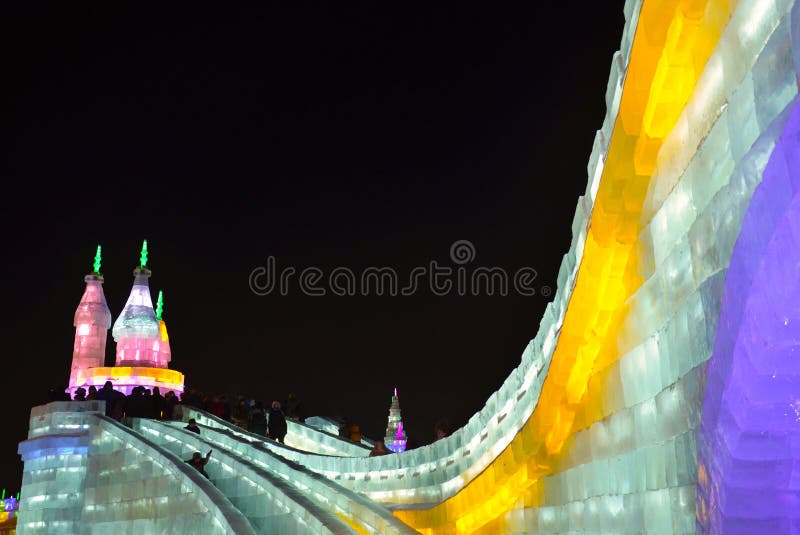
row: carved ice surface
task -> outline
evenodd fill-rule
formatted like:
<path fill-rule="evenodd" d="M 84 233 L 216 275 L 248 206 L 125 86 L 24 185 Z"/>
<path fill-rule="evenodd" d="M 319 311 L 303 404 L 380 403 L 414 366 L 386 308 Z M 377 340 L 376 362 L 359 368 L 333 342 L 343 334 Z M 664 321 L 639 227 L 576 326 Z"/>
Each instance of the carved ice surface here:
<path fill-rule="evenodd" d="M 754 194 L 733 254 L 728 274 L 714 352 L 709 364 L 699 448 L 700 476 L 698 502 L 698 524 L 702 530 L 714 533 L 791 532 L 800 527 L 800 366 L 800 186 L 800 108 L 796 106 L 764 171 L 762 183 Z"/>

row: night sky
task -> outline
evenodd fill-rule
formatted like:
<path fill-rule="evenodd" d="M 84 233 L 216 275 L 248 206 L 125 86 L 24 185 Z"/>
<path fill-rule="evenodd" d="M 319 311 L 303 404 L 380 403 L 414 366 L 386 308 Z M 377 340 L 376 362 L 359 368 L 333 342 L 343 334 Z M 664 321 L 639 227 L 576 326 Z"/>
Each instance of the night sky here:
<path fill-rule="evenodd" d="M 16 444 L 25 438 L 30 407 L 46 401 L 48 388 L 67 386 L 74 334 L 73 319 L 97 243 L 103 244 L 105 293 L 114 320 L 127 300 L 142 238 L 149 239 L 152 293 L 163 289 L 174 367 L 185 374 L 187 385 L 208 392 L 248 395 L 269 402 L 293 392 L 303 401 L 306 415 L 347 415 L 369 438 L 383 436 L 392 389 L 397 386 L 410 447 L 431 442 L 435 421 L 445 417 L 457 428 L 479 409 L 518 363 L 549 299 L 540 290 L 554 287 L 562 255 L 568 250 L 576 201 L 586 188 L 586 163 L 605 112 L 604 94 L 613 52 L 618 49 L 624 21 L 621 2 L 538 3 L 529 11 L 458 7 L 411 10 L 398 4 L 349 8 L 298 4 L 291 10 L 178 11 L 110 5 L 6 5 L 2 26 L 4 148 L 2 155 L 4 321 L 2 389 L 5 402 L 0 448 L 0 485 L 16 492 L 22 475 Z M 414 267 L 434 262 L 454 268 L 449 246 L 459 239 L 474 243 L 476 258 L 465 269 L 496 266 L 512 272 L 522 267 L 535 268 L 537 296 L 436 295 L 424 285 L 411 296 L 305 296 L 294 278 L 287 295 L 256 296 L 249 288 L 250 272 L 275 256 L 277 269 L 317 267 L 327 275 L 338 266 L 360 273 L 369 266 L 394 268 L 402 286 Z M 106 363 L 113 363 L 114 345 L 110 331 Z"/>

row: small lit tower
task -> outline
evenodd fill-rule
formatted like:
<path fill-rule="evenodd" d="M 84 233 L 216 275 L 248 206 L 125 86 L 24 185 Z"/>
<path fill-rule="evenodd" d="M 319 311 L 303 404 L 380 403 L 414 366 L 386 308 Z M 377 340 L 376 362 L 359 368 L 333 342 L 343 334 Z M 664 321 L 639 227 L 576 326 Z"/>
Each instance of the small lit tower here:
<path fill-rule="evenodd" d="M 159 290 L 156 307 L 156 317 L 159 323 L 159 334 L 160 338 L 159 347 L 159 357 L 158 361 L 162 363 L 166 367 L 171 359 L 171 352 L 166 324 L 162 317 L 164 304 L 163 297 L 163 292 Z"/>
<path fill-rule="evenodd" d="M 116 366 L 128 366 L 162 368 L 167 367 L 167 363 L 161 361 L 160 345 L 160 325 L 153 307 L 148 281 L 152 271 L 146 268 L 148 254 L 147 245 L 147 240 L 144 240 L 140 256 L 140 264 L 134 271 L 135 280 L 127 302 L 120 315 L 115 322 L 112 331 L 113 337 L 117 344 L 116 353 Z"/>
<path fill-rule="evenodd" d="M 86 284 L 84 293 L 74 315 L 75 336 L 68 392 L 72 395 L 76 389 L 81 386 L 81 375 L 86 369 L 104 366 L 107 331 L 111 326 L 111 315 L 104 294 L 102 286 L 104 279 L 100 272 L 101 262 L 101 246 L 97 245 L 92 272 L 83 277 Z"/>
<path fill-rule="evenodd" d="M 390 407 L 386 435 L 384 439 L 385 444 L 388 449 L 396 453 L 405 451 L 407 442 L 407 438 L 403 428 L 401 413 L 397 391 L 395 387 Z"/>

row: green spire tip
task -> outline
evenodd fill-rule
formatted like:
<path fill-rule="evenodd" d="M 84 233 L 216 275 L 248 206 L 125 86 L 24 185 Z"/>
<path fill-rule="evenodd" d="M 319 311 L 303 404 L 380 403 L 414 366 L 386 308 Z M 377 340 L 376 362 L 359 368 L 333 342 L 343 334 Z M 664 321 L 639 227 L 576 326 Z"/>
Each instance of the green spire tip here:
<path fill-rule="evenodd" d="M 147 242 L 146 238 L 143 242 L 143 243 L 140 255 L 140 267 L 144 268 L 145 267 L 146 267 L 148 256 Z"/>
<path fill-rule="evenodd" d="M 163 307 L 163 293 L 160 289 L 158 295 L 157 300 L 156 311 L 156 316 L 159 321 L 162 319 Z"/>
<path fill-rule="evenodd" d="M 93 268 L 93 273 L 98 274 L 100 273 L 101 263 L 101 247 L 102 246 L 98 245 L 94 259 Z"/>

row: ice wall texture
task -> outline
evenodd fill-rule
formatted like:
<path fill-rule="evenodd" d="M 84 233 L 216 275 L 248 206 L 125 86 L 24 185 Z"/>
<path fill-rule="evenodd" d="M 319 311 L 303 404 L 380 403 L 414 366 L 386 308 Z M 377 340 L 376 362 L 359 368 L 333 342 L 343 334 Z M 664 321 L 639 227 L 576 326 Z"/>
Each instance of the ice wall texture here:
<path fill-rule="evenodd" d="M 698 528 L 705 533 L 792 533 L 800 531 L 800 107 L 795 107 L 778 143 L 771 155 L 760 185 L 753 196 L 731 259 L 713 355 L 708 366 L 706 393 L 699 442 Z"/>
<path fill-rule="evenodd" d="M 20 535 L 38 534 L 105 533 L 236 533 L 254 535 L 255 531 L 247 520 L 220 492 L 195 470 L 177 457 L 105 416 L 103 402 L 55 402 L 32 409 L 29 438 L 20 444 L 19 450 L 25 464 L 17 531 Z"/>
<path fill-rule="evenodd" d="M 28 439 L 18 445 L 24 466 L 17 530 L 18 535 L 79 533 L 88 455 L 90 418 L 104 411 L 103 402 L 57 402 L 33 408 L 31 412 Z"/>

